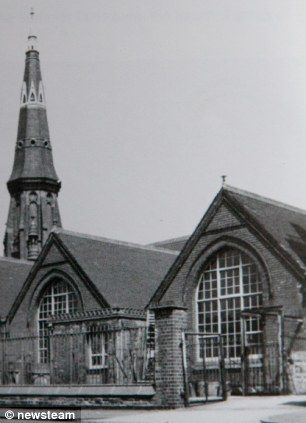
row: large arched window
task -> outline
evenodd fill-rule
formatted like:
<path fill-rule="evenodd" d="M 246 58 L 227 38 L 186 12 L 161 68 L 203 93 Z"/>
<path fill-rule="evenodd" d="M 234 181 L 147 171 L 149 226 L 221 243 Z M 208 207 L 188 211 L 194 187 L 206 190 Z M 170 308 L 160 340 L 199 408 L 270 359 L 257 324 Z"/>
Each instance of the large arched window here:
<path fill-rule="evenodd" d="M 56 315 L 72 313 L 78 310 L 78 299 L 74 289 L 67 282 L 60 278 L 54 278 L 44 293 L 40 301 L 38 309 L 38 322 L 39 344 L 39 362 L 44 363 L 49 363 L 49 352 L 48 329 L 48 320 L 52 316 Z"/>
<path fill-rule="evenodd" d="M 198 331 L 208 333 L 222 333 L 226 358 L 237 358 L 241 356 L 242 334 L 242 321 L 240 315 L 240 311 L 244 309 L 256 308 L 262 306 L 262 283 L 258 269 L 256 264 L 249 256 L 237 249 L 233 248 L 223 248 L 211 257 L 205 266 L 200 276 L 196 296 L 197 319 Z M 245 330 L 247 341 L 252 353 L 256 353 L 261 340 L 261 330 L 259 318 L 255 317 L 250 317 L 245 320 Z M 211 344 L 207 343 L 205 352 L 207 358 L 213 358 L 217 356 L 217 349 Z"/>

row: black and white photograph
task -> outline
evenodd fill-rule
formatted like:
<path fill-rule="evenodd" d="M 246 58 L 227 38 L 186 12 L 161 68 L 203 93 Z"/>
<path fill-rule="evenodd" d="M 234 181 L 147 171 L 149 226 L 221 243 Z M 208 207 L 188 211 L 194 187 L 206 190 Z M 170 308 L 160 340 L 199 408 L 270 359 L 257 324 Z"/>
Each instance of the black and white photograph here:
<path fill-rule="evenodd" d="M 0 0 L 0 237 L 3 241 L 0 259 L 0 421 L 78 421 L 92 423 L 306 423 L 306 0 Z"/>

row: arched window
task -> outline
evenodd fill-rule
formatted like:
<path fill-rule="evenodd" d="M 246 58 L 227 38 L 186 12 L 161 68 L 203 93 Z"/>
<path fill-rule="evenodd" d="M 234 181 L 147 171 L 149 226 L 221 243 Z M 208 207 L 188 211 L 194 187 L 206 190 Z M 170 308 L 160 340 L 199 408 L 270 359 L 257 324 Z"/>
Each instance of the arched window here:
<path fill-rule="evenodd" d="M 48 320 L 51 316 L 76 312 L 79 309 L 77 296 L 72 286 L 60 278 L 55 278 L 45 291 L 40 301 L 38 309 L 38 322 L 39 344 L 39 362 L 44 363 L 49 363 L 48 331 Z"/>
<path fill-rule="evenodd" d="M 237 358 L 241 356 L 242 334 L 242 321 L 240 315 L 240 311 L 244 309 L 256 308 L 262 306 L 262 283 L 258 269 L 256 264 L 249 256 L 237 249 L 233 248 L 224 248 L 212 256 L 205 266 L 200 276 L 196 295 L 197 317 L 198 331 L 208 333 L 222 333 L 226 358 Z M 245 320 L 245 330 L 247 341 L 252 353 L 257 353 L 261 338 L 261 330 L 259 318 L 255 317 L 250 317 Z M 211 344 L 207 343 L 206 348 L 206 357 L 212 358 L 217 356 L 217 349 Z"/>
<path fill-rule="evenodd" d="M 37 203 L 34 201 L 32 201 L 29 206 L 30 222 L 30 226 L 31 226 L 35 225 L 33 226 L 37 227 L 38 209 Z"/>

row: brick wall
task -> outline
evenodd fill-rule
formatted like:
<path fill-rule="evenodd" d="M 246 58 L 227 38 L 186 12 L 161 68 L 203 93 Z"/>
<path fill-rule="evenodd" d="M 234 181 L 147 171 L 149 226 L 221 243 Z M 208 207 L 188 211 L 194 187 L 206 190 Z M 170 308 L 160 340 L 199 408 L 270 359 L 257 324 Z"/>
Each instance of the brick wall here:
<path fill-rule="evenodd" d="M 297 277 L 288 267 L 255 233 L 251 232 L 243 222 L 239 222 L 229 209 L 222 205 L 209 226 L 209 230 L 204 232 L 175 277 L 161 300 L 159 305 L 174 304 L 185 305 L 188 309 L 188 330 L 196 330 L 195 313 L 195 291 L 198 281 L 199 274 L 203 265 L 212 253 L 218 250 L 221 246 L 228 245 L 236 246 L 244 251 L 252 257 L 260 269 L 263 280 L 263 289 L 264 305 L 282 305 L 285 314 L 294 315 L 300 315 L 304 314 L 301 287 L 302 282 Z M 287 335 L 293 334 L 297 323 L 287 321 L 285 327 L 285 331 Z M 275 331 L 271 330 L 270 334 L 273 338 Z M 291 341 L 288 337 L 287 344 Z"/>
<path fill-rule="evenodd" d="M 42 266 L 38 271 L 31 283 L 10 325 L 10 329 L 11 333 L 18 334 L 24 333 L 25 330 L 30 330 L 36 333 L 36 315 L 39 302 L 44 289 L 51 280 L 53 275 L 56 277 L 61 276 L 75 287 L 79 295 L 81 311 L 91 310 L 100 308 L 101 306 L 94 293 L 89 290 L 82 278 L 60 252 L 55 253 L 56 246 L 51 248 L 50 255 L 55 257 L 57 261 L 52 265 L 46 256 L 48 266 Z"/>
<path fill-rule="evenodd" d="M 174 307 L 182 306 L 186 308 L 186 323 L 188 331 L 197 331 L 196 318 L 196 300 L 195 295 L 199 277 L 205 263 L 212 254 L 225 246 L 230 246 L 238 248 L 250 256 L 257 264 L 263 283 L 263 306 L 283 306 L 284 315 L 298 316 L 305 315 L 305 309 L 303 305 L 302 286 L 303 282 L 294 272 L 285 261 L 281 259 L 270 246 L 224 205 L 221 205 L 208 227 L 202 234 L 197 243 L 178 271 L 159 303 L 158 307 L 165 307 L 170 304 Z M 167 316 L 161 310 L 157 319 L 157 330 L 159 331 L 157 340 L 159 357 L 157 365 L 162 367 L 157 369 L 161 374 L 157 375 L 159 379 L 161 393 L 166 404 L 173 407 L 182 405 L 183 401 L 180 395 L 184 388 L 182 374 L 178 364 L 181 359 L 181 352 L 178 347 L 178 334 L 182 326 L 182 321 L 176 319 L 171 313 Z M 277 318 L 268 318 L 265 324 L 265 342 L 277 341 L 279 329 Z M 298 323 L 297 320 L 285 320 L 285 349 L 288 350 L 293 341 Z M 295 343 L 292 350 L 296 351 L 300 349 L 300 344 Z M 303 328 L 298 336 L 305 336 L 306 332 Z M 175 346 L 171 342 L 176 342 Z M 169 362 L 167 363 L 167 353 Z"/>
<path fill-rule="evenodd" d="M 164 308 L 155 310 L 156 326 L 156 372 L 155 376 L 156 380 L 156 400 L 159 405 L 163 407 L 174 408 L 184 406 L 184 378 L 183 369 L 182 346 L 182 333 L 186 328 L 186 311 L 182 309 L 168 308 Z"/>

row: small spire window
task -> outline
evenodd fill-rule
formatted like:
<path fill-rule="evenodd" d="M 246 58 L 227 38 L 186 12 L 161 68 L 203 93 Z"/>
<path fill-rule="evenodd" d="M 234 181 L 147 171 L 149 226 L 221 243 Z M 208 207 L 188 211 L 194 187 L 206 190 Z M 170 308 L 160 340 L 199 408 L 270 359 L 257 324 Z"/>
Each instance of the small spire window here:
<path fill-rule="evenodd" d="M 30 97 L 30 101 L 33 102 L 35 101 L 35 96 L 33 92 L 32 92 Z"/>
<path fill-rule="evenodd" d="M 43 102 L 43 98 L 41 93 L 40 92 L 39 98 L 39 102 Z"/>
<path fill-rule="evenodd" d="M 26 97 L 24 93 L 22 100 L 22 103 L 26 103 Z"/>

